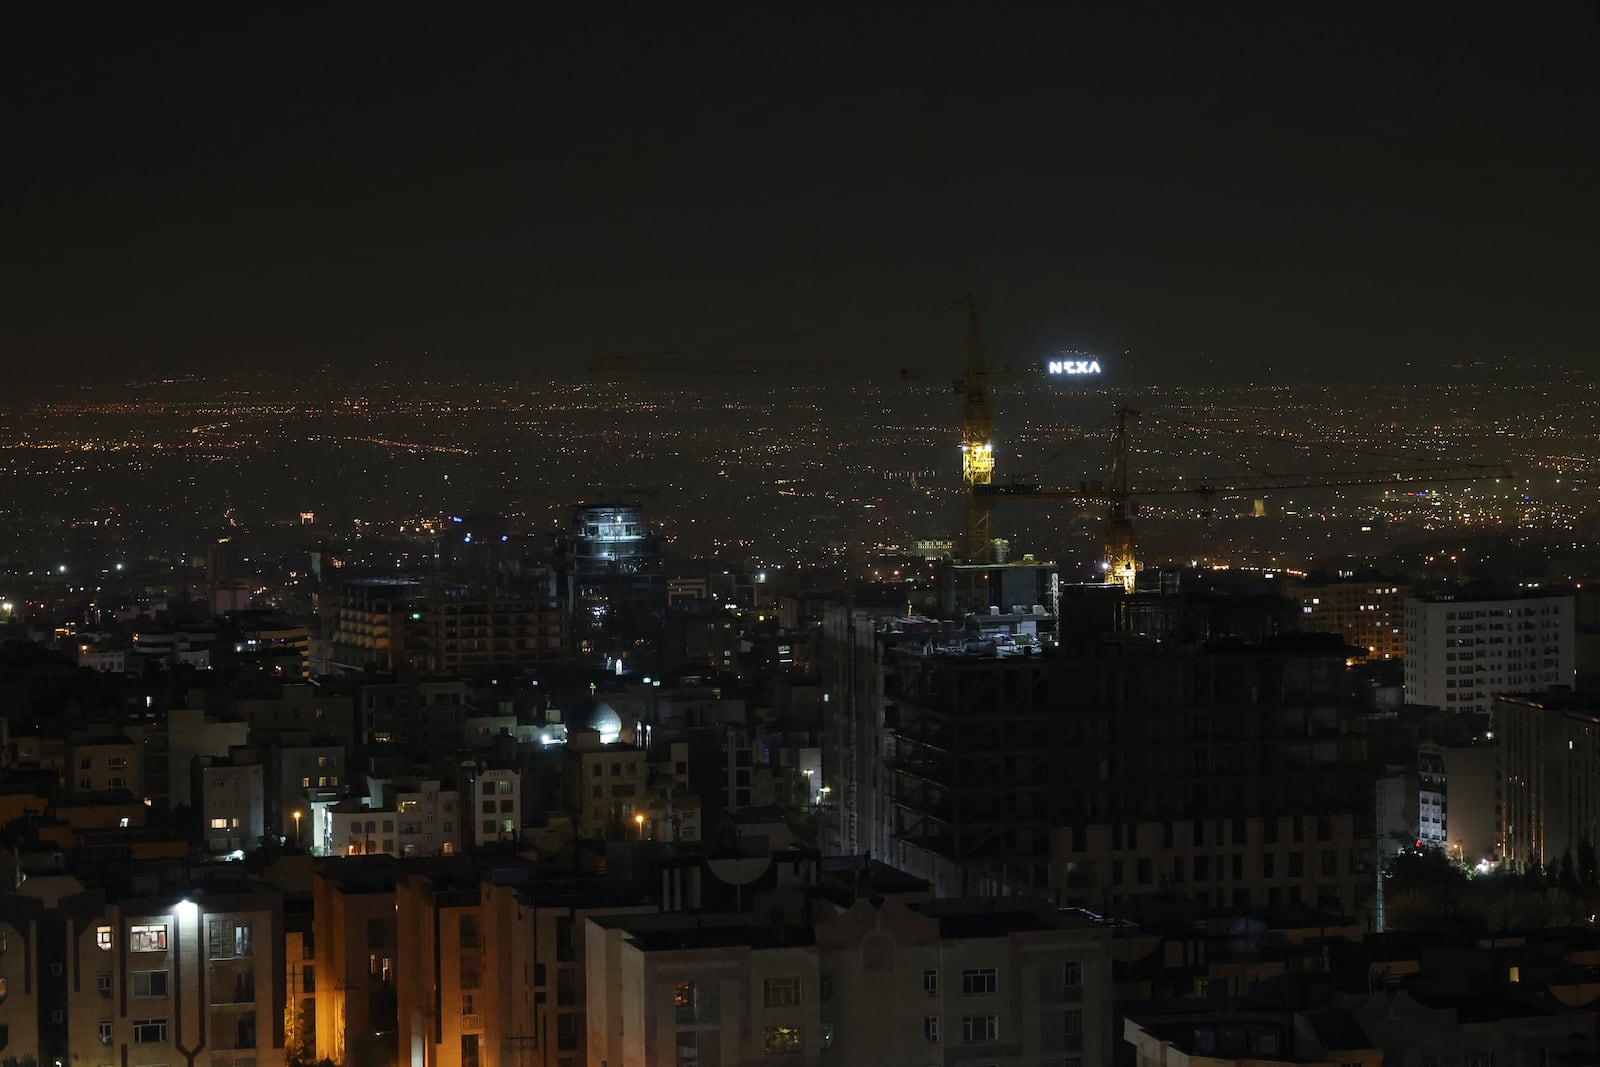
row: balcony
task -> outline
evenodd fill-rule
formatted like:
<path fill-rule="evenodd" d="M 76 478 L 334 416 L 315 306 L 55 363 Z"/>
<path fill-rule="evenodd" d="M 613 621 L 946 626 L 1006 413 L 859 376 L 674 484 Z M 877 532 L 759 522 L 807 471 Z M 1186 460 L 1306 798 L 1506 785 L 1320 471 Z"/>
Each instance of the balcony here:
<path fill-rule="evenodd" d="M 480 1014 L 476 1013 L 462 1014 L 460 1025 L 461 1029 L 468 1031 L 480 1030 L 483 1028 Z"/>

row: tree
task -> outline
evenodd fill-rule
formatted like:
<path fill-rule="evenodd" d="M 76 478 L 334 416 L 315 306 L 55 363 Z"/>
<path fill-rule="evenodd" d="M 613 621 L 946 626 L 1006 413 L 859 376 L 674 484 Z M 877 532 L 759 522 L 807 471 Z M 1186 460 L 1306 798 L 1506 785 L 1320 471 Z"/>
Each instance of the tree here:
<path fill-rule="evenodd" d="M 1597 874 L 1597 864 L 1596 851 L 1593 843 L 1589 841 L 1582 841 L 1579 846 L 1577 856 L 1578 878 L 1583 885 L 1591 885 L 1595 883 Z"/>

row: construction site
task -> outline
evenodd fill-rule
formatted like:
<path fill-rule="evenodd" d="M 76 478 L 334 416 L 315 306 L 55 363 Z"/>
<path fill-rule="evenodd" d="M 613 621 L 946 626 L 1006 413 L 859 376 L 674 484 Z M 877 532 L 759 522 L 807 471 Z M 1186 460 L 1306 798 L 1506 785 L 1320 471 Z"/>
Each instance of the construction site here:
<path fill-rule="evenodd" d="M 939 563 L 937 607 L 920 617 L 845 606 L 833 608 L 825 624 L 823 682 L 839 703 L 825 725 L 823 762 L 837 802 L 824 846 L 843 853 L 871 853 L 953 895 L 1042 892 L 1061 902 L 1121 916 L 1172 899 L 1210 908 L 1304 905 L 1348 915 L 1374 885 L 1372 773 L 1362 720 L 1368 709 L 1346 677 L 1351 650 L 1335 635 L 1301 633 L 1281 592 L 1246 582 L 1219 589 L 1177 569 L 1144 566 L 1134 537 L 1141 499 L 1189 495 L 1206 507 L 1216 495 L 1497 478 L 1508 472 L 1493 466 L 1395 464 L 1281 474 L 1255 468 L 1232 474 L 1167 476 L 1133 470 L 1131 442 L 1142 413 L 1119 403 L 1109 423 L 1110 451 L 1103 474 L 1058 488 L 998 477 L 992 381 L 975 302 L 967 299 L 968 363 L 960 383 L 963 525 L 958 554 Z M 1003 508 L 1055 500 L 1103 508 L 1099 581 L 1065 581 L 1054 563 L 1026 554 L 1008 559 L 994 523 Z M 1086 382 L 1102 369 L 1100 360 L 1073 356 L 1020 374 Z"/>

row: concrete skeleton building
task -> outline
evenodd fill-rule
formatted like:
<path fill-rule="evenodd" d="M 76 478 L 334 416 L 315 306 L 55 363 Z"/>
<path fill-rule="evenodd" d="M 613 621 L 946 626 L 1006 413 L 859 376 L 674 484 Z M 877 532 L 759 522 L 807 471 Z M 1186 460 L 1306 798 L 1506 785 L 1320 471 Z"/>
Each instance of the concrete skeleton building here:
<path fill-rule="evenodd" d="M 870 851 L 951 896 L 1047 891 L 1065 902 L 1103 910 L 1131 897 L 1176 893 L 1227 907 L 1296 900 L 1349 909 L 1370 877 L 1372 796 L 1356 700 L 1347 695 L 1343 641 L 1306 635 L 1231 649 L 1133 639 L 1019 653 L 931 620 L 880 621 L 836 612 L 829 695 L 838 699 L 824 733 L 823 777 L 838 805 L 830 848 L 846 854 Z"/>

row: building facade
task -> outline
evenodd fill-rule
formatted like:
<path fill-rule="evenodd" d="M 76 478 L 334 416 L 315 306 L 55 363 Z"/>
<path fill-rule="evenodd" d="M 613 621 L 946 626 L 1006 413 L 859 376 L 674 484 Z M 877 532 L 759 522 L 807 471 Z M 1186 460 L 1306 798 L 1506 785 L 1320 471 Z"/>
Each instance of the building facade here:
<path fill-rule="evenodd" d="M 1500 696 L 1493 706 L 1502 780 L 1501 838 L 1505 859 L 1519 869 L 1540 870 L 1563 864 L 1593 867 L 1600 824 L 1600 694 L 1552 693 L 1537 697 Z"/>
<path fill-rule="evenodd" d="M 1328 581 L 1299 581 L 1291 586 L 1290 593 L 1299 607 L 1298 626 L 1300 631 L 1339 634 L 1353 649 L 1351 663 L 1404 659 L 1406 647 L 1405 632 L 1405 602 L 1411 587 L 1399 580 L 1374 576 L 1342 578 Z"/>
<path fill-rule="evenodd" d="M 1468 599 L 1464 597 L 1407 597 L 1405 604 L 1405 698 L 1408 704 L 1433 706 L 1451 712 L 1489 714 L 1496 693 L 1539 693 L 1558 686 L 1572 686 L 1575 678 L 1575 601 L 1569 594 L 1505 599 Z"/>
<path fill-rule="evenodd" d="M 76 739 L 70 742 L 67 760 L 71 770 L 67 777 L 73 792 L 94 793 L 124 790 L 142 796 L 143 784 L 140 746 L 128 737 L 114 735 Z"/>
<path fill-rule="evenodd" d="M 588 1063 L 639 1067 L 766 1062 L 805 1064 L 1097 1064 L 1111 1062 L 1111 977 L 1109 932 L 1081 913 L 1061 912 L 1021 898 L 912 904 L 866 899 L 807 926 L 754 922 L 747 916 L 596 916 L 588 922 Z"/>
<path fill-rule="evenodd" d="M 1371 836 L 1372 784 L 1359 723 L 1362 705 L 1348 693 L 1343 640 L 1321 635 L 1293 635 L 1252 645 L 1219 648 L 1133 638 L 1015 655 L 967 636 L 912 621 L 892 628 L 895 644 L 876 651 L 845 693 L 840 717 L 851 726 L 824 735 L 850 734 L 843 772 L 831 769 L 824 749 L 823 779 L 840 774 L 846 795 L 839 813 L 848 845 L 869 844 L 898 869 L 929 881 L 941 896 L 1047 892 L 1097 908 L 1112 897 L 1163 893 L 1156 867 L 1178 857 L 1164 833 L 1128 835 L 1140 823 L 1186 829 L 1223 820 L 1230 844 L 1252 821 L 1284 818 L 1347 827 L 1346 849 Z M 1302 894 L 1335 885 L 1342 900 L 1356 871 L 1341 851 L 1327 882 L 1317 883 L 1319 867 L 1259 884 L 1264 894 L 1299 884 Z M 1210 874 L 1200 880 L 1190 867 L 1183 879 L 1231 902 L 1242 888 L 1254 900 L 1259 870 L 1248 881 Z M 1148 861 L 1117 880 L 1118 862 Z"/>
<path fill-rule="evenodd" d="M 248 851 L 257 847 L 265 831 L 265 797 L 264 768 L 260 763 L 237 763 L 203 760 L 197 772 L 201 785 L 201 815 L 206 850 L 213 855 L 223 855 L 240 850 Z"/>
<path fill-rule="evenodd" d="M 285 1064 L 283 923 L 280 898 L 274 893 L 196 891 L 189 896 L 109 899 L 103 890 L 85 891 L 63 883 L 60 892 L 0 894 L 0 975 L 5 999 L 0 1000 L 0 1032 L 6 1057 L 45 1063 L 114 1063 L 140 1067 L 185 1063 L 203 1067 L 272 1067 Z M 46 880 L 71 884 L 70 877 Z"/>

